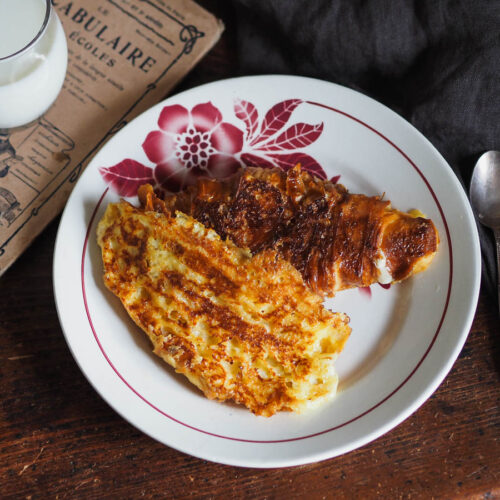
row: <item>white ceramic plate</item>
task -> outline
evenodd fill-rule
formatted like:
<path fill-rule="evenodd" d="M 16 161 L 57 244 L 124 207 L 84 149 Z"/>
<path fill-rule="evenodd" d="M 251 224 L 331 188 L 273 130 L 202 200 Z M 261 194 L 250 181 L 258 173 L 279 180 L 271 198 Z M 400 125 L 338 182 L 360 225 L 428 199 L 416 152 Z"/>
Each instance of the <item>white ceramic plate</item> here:
<path fill-rule="evenodd" d="M 258 76 L 220 81 L 181 93 L 150 109 L 121 130 L 97 154 L 76 185 L 61 220 L 54 257 L 54 285 L 58 313 L 69 347 L 86 377 L 107 402 L 128 421 L 158 441 L 192 455 L 225 464 L 255 467 L 277 467 L 308 463 L 340 455 L 361 446 L 393 428 L 417 409 L 441 383 L 463 346 L 474 315 L 480 283 L 480 253 L 474 218 L 463 190 L 447 163 L 427 140 L 407 122 L 386 107 L 356 92 L 327 82 L 290 76 Z M 344 291 L 326 305 L 351 317 L 352 334 L 337 363 L 341 386 L 335 399 L 313 412 L 299 415 L 284 413 L 269 418 L 257 417 L 242 407 L 210 401 L 152 353 L 148 339 L 127 316 L 118 300 L 103 286 L 100 254 L 95 237 L 96 225 L 108 203 L 119 199 L 116 189 L 126 194 L 134 194 L 138 180 L 164 181 L 182 162 L 196 163 L 213 175 L 213 162 L 226 169 L 244 161 L 268 162 L 285 166 L 298 160 L 321 175 L 337 176 L 350 191 L 374 195 L 384 193 L 399 210 L 418 208 L 434 221 L 442 238 L 439 251 L 429 270 L 387 290 L 375 284 L 369 292 Z"/>

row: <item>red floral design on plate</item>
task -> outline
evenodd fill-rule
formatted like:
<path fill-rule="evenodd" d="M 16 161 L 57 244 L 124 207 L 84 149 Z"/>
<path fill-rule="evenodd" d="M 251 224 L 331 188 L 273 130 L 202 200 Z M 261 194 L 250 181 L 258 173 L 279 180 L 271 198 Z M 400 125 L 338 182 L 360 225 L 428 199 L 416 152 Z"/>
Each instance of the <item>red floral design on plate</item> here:
<path fill-rule="evenodd" d="M 234 113 L 237 119 L 243 122 L 244 130 L 231 123 L 224 121 L 221 111 L 210 102 L 198 104 L 190 110 L 181 105 L 172 105 L 164 107 L 158 119 L 158 130 L 151 131 L 146 137 L 142 145 L 145 154 L 154 166 L 148 166 L 131 159 L 126 159 L 111 167 L 101 167 L 100 172 L 106 182 L 121 196 L 135 196 L 139 186 L 145 183 L 152 183 L 157 190 L 176 192 L 195 182 L 198 177 L 223 178 L 229 176 L 242 166 L 278 167 L 287 170 L 300 163 L 304 169 L 325 180 L 326 174 L 318 162 L 302 150 L 317 140 L 323 131 L 323 123 L 317 124 L 297 123 L 285 128 L 293 112 L 303 101 L 299 99 L 290 99 L 277 103 L 268 110 L 261 122 L 256 105 L 237 98 L 234 103 Z"/>
<path fill-rule="evenodd" d="M 323 179 L 327 178 L 322 166 L 311 156 L 300 150 L 310 145 L 317 140 L 323 131 L 323 123 L 314 125 L 303 123 L 296 123 L 282 131 L 287 124 L 293 112 L 303 101 L 299 99 L 292 99 L 279 102 L 268 110 L 259 126 L 259 113 L 253 104 L 238 98 L 235 102 L 235 115 L 244 122 L 246 128 L 245 137 L 245 146 L 243 152 L 240 156 L 242 162 L 248 166 L 277 167 L 287 170 L 294 167 L 297 163 L 301 163 L 302 168 Z"/>
<path fill-rule="evenodd" d="M 126 159 L 121 162 L 111 167 L 101 167 L 100 172 L 104 180 L 117 192 L 122 196 L 135 196 L 140 185 L 147 183 L 154 183 L 153 174 L 153 170 L 136 161 L 130 159 Z"/>
<path fill-rule="evenodd" d="M 135 160 L 126 159 L 111 167 L 100 167 L 100 172 L 106 183 L 121 196 L 130 197 L 135 196 L 140 185 L 150 183 L 159 191 L 176 192 L 195 182 L 198 177 L 223 178 L 229 176 L 242 166 L 278 167 L 286 171 L 300 162 L 303 169 L 322 179 L 327 179 L 325 171 L 313 157 L 302 150 L 317 140 L 323 132 L 323 123 L 315 124 L 297 123 L 285 128 L 293 112 L 303 101 L 299 99 L 291 99 L 279 102 L 270 108 L 261 122 L 256 106 L 248 101 L 236 99 L 234 103 L 235 117 L 244 123 L 244 131 L 231 123 L 223 121 L 222 112 L 210 102 L 198 104 L 190 110 L 179 104 L 163 107 L 158 120 L 159 129 L 149 132 L 142 145 L 144 152 L 154 166 L 146 166 Z M 365 287 L 358 290 L 367 297 L 371 299 L 371 288 Z M 340 174 L 330 178 L 331 182 L 338 183 Z M 387 289 L 391 285 L 380 285 Z"/>

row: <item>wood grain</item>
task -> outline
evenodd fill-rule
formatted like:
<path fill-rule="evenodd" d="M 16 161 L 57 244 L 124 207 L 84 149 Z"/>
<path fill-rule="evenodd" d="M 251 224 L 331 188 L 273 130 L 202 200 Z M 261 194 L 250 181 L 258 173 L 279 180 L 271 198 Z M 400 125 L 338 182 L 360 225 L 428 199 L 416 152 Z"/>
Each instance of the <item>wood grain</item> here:
<path fill-rule="evenodd" d="M 58 223 L 57 219 L 0 280 L 0 381 L 2 400 L 0 411 L 0 497 L 5 498 L 133 498 L 141 497 L 200 498 L 500 498 L 500 385 L 500 326 L 494 300 L 482 293 L 474 322 L 467 343 L 450 373 L 438 390 L 417 412 L 396 428 L 374 442 L 346 455 L 315 464 L 287 469 L 260 470 L 225 466 L 193 458 L 157 443 L 128 424 L 101 399 L 82 375 L 67 347 L 58 322 L 52 291 L 52 254 Z M 236 63 L 232 49 L 235 35 L 230 9 L 221 2 L 202 2 L 223 17 L 229 29 L 217 47 L 182 84 L 182 88 L 236 74 Z"/>

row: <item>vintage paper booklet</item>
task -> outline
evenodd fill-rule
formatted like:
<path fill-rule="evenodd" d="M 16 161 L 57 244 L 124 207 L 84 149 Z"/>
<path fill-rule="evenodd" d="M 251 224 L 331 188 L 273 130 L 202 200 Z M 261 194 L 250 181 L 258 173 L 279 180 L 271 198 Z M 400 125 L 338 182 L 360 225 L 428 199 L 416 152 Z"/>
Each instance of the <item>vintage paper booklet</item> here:
<path fill-rule="evenodd" d="M 41 118 L 23 128 L 12 130 L 0 130 L 0 275 L 5 271 L 54 217 L 62 210 L 76 180 L 98 149 L 115 133 L 138 114 L 160 101 L 217 41 L 223 29 L 223 23 L 191 0 L 84 0 L 68 1 L 54 0 L 53 4 L 65 30 L 68 46 L 68 68 L 63 88 L 55 103 Z"/>

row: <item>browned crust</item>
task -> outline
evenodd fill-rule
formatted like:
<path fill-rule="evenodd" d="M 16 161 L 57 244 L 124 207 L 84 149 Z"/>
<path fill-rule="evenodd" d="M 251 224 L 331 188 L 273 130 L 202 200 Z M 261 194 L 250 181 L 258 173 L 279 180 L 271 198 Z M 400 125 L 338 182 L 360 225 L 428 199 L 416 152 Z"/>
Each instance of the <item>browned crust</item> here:
<path fill-rule="evenodd" d="M 420 217 L 416 218 L 390 208 L 390 202 L 381 198 L 349 193 L 344 187 L 312 176 L 298 166 L 286 172 L 279 169 L 245 168 L 230 178 L 222 181 L 201 179 L 193 186 L 181 193 L 169 196 L 162 200 L 155 196 L 150 186 L 140 187 L 139 195 L 143 208 L 169 214 L 178 209 L 191 215 L 224 238 L 229 237 L 240 247 L 248 247 L 253 254 L 271 248 L 275 249 L 295 266 L 315 293 L 329 296 L 345 288 L 368 286 L 378 281 L 377 260 L 383 250 L 387 260 L 387 267 L 394 282 L 405 279 L 415 272 L 426 268 L 437 250 L 439 239 L 435 226 L 430 219 Z"/>
<path fill-rule="evenodd" d="M 136 324 L 147 333 L 153 344 L 155 353 L 185 375 L 203 391 L 208 398 L 224 401 L 231 399 L 246 406 L 256 414 L 269 416 L 277 411 L 295 409 L 302 404 L 295 395 L 293 384 L 300 384 L 325 363 L 331 364 L 342 348 L 350 332 L 347 315 L 326 311 L 318 297 L 305 286 L 299 273 L 273 250 L 266 250 L 251 258 L 249 253 L 210 235 L 208 230 L 189 217 L 158 216 L 155 211 L 140 210 L 123 201 L 109 206 L 98 228 L 98 242 L 102 249 L 105 284 L 121 301 Z M 267 370 L 274 362 L 287 377 L 271 373 L 265 379 L 259 369 Z M 317 328 L 327 333 L 327 339 L 316 353 Z M 154 201 L 149 189 L 143 189 L 141 195 L 147 208 Z"/>

